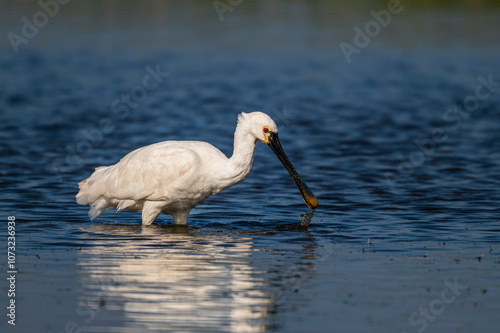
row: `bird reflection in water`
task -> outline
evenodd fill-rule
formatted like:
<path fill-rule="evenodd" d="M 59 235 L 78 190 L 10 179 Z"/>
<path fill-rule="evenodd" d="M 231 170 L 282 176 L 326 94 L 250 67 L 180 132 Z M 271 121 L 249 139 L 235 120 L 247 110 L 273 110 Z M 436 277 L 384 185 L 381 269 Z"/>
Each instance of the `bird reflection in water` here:
<path fill-rule="evenodd" d="M 264 281 L 254 278 L 255 272 L 249 260 L 253 250 L 253 242 L 251 238 L 197 232 L 195 228 L 185 227 L 157 226 L 149 227 L 92 225 L 89 230 L 85 230 L 86 246 L 81 249 L 79 262 L 81 282 L 85 290 L 85 296 L 80 301 L 80 312 L 91 309 L 106 308 L 99 315 L 86 317 L 89 328 L 97 324 L 92 322 L 94 317 L 107 321 L 122 318 L 116 325 L 163 331 L 172 331 L 196 327 L 203 331 L 261 332 L 266 329 L 266 317 L 274 298 L 263 290 Z M 106 323 L 109 332 L 117 328 Z"/>

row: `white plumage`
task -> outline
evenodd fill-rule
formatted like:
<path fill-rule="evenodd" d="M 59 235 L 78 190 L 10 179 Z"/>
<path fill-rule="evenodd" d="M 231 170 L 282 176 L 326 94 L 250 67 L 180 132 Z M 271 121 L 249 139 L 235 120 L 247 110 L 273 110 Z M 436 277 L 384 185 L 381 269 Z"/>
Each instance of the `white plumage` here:
<path fill-rule="evenodd" d="M 77 202 L 83 205 L 90 204 L 89 216 L 93 220 L 105 210 L 116 207 L 118 211 L 125 209 L 135 211 L 142 211 L 142 224 L 149 225 L 162 213 L 170 214 L 176 224 L 186 224 L 191 210 L 205 199 L 244 180 L 251 170 L 256 141 L 261 141 L 269 145 L 281 160 L 294 179 L 306 203 L 313 209 L 319 204 L 313 194 L 301 180 L 281 148 L 277 134 L 277 126 L 269 116 L 261 112 L 240 113 L 234 137 L 234 148 L 232 158 L 227 158 L 221 151 L 206 142 L 192 141 L 167 141 L 154 144 L 134 150 L 121 159 L 117 164 L 105 167 L 98 167 L 92 175 L 79 183 L 80 192 L 76 196 Z"/>

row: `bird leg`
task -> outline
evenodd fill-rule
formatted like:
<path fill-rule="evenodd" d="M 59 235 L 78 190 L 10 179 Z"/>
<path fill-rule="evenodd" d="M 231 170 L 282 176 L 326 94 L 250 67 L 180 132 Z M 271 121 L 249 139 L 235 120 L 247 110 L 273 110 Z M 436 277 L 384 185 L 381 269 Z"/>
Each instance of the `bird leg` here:
<path fill-rule="evenodd" d="M 175 224 L 178 225 L 186 225 L 186 224 L 188 220 L 191 209 L 187 210 L 181 210 L 169 213 L 172 217 Z"/>
<path fill-rule="evenodd" d="M 147 201 L 145 201 L 143 205 L 142 214 L 142 224 L 145 225 L 151 225 L 155 220 L 161 213 L 162 212 L 161 207 L 163 206 L 163 202 Z"/>

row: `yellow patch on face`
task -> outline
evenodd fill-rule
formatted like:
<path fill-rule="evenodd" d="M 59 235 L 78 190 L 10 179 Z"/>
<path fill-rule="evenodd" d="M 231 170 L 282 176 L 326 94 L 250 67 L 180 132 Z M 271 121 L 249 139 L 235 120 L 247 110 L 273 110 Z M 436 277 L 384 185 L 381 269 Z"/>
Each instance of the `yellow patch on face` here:
<path fill-rule="evenodd" d="M 263 134 L 265 139 L 264 143 L 268 144 L 269 142 L 269 137 L 271 133 L 271 128 L 267 126 L 264 126 L 263 129 Z"/>

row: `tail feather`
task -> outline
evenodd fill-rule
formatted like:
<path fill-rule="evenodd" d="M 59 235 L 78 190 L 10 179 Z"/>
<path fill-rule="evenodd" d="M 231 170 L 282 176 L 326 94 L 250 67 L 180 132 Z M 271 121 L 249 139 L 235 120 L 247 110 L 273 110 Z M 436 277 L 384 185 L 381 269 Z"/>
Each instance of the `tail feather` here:
<path fill-rule="evenodd" d="M 135 200 L 121 200 L 117 206 L 117 212 L 118 212 L 131 206 L 137 203 L 136 202 Z"/>
<path fill-rule="evenodd" d="M 94 219 L 100 215 L 103 211 L 113 207 L 108 202 L 103 196 L 104 192 L 106 175 L 105 172 L 108 167 L 98 167 L 92 175 L 88 178 L 78 183 L 80 191 L 76 196 L 76 200 L 78 204 L 83 205 L 90 204 L 89 217 L 92 219 Z"/>
<path fill-rule="evenodd" d="M 80 190 L 78 194 L 76 196 L 76 200 L 78 204 L 83 205 L 89 204 L 90 202 L 88 199 L 88 187 L 87 180 L 84 180 L 78 183 L 78 185 Z"/>
<path fill-rule="evenodd" d="M 91 220 L 92 220 L 98 217 L 101 213 L 107 209 L 111 208 L 108 203 L 104 198 L 101 198 L 91 203 L 90 206 L 91 208 L 88 213 Z"/>
<path fill-rule="evenodd" d="M 86 205 L 91 203 L 95 201 L 100 198 L 103 194 L 103 189 L 105 188 L 105 184 L 106 176 L 105 171 L 110 167 L 98 167 L 92 175 L 88 178 L 78 183 L 80 191 L 76 196 L 77 203 L 82 205 Z"/>

